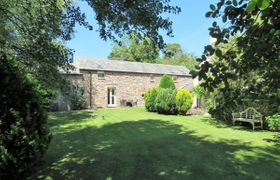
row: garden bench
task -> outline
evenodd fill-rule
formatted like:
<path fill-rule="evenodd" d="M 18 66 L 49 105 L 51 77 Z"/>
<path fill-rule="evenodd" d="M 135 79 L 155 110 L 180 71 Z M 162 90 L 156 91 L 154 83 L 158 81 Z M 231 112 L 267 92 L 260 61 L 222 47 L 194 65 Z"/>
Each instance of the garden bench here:
<path fill-rule="evenodd" d="M 241 112 L 236 113 L 232 113 L 232 118 L 233 116 L 232 122 L 233 120 L 233 125 L 234 125 L 236 121 L 247 122 L 248 122 L 253 125 L 252 126 L 252 127 L 254 131 L 255 127 L 263 129 L 263 122 L 262 118 L 263 118 L 262 114 L 255 110 L 254 108 L 250 107 L 245 110 Z M 256 123 L 260 124 L 260 126 L 255 126 L 255 122 Z"/>

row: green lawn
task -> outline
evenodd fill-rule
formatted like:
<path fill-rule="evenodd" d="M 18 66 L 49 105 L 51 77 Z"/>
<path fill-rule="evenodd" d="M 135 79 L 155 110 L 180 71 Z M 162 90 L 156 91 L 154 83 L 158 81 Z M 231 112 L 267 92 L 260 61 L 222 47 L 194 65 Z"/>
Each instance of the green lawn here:
<path fill-rule="evenodd" d="M 53 134 L 52 141 L 42 163 L 35 168 L 34 174 L 29 178 L 56 179 L 91 179 L 95 180 L 116 179 L 124 180 L 129 179 L 133 180 L 140 179 L 219 179 L 280 179 L 280 147 L 272 141 L 273 133 L 264 131 L 254 131 L 238 127 L 227 126 L 208 117 L 198 116 L 167 116 L 147 112 L 142 108 L 126 108 L 124 109 L 101 109 L 97 111 L 98 117 L 93 119 L 89 117 L 92 111 L 82 111 L 62 113 L 50 113 L 49 120 Z M 104 113 L 106 115 L 104 120 L 99 116 Z"/>

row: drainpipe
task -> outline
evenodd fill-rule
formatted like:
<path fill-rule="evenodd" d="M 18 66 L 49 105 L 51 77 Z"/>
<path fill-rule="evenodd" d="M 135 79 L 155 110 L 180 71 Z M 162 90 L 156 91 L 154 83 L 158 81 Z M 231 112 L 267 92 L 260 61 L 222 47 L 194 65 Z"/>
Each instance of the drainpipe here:
<path fill-rule="evenodd" d="M 92 106 L 92 72 L 90 72 L 90 109 L 94 108 Z"/>

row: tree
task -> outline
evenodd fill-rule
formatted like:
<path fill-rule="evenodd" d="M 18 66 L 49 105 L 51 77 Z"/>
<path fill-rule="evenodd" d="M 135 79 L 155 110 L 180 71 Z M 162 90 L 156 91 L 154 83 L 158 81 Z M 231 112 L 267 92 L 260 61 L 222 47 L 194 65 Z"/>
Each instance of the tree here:
<path fill-rule="evenodd" d="M 132 55 L 129 51 L 129 48 L 127 47 L 116 45 L 114 45 L 112 49 L 112 52 L 109 54 L 108 59 L 115 60 L 130 61 L 135 61 Z"/>
<path fill-rule="evenodd" d="M 42 105 L 40 94 L 33 83 L 20 68 L 21 65 L 14 59 L 0 52 L 0 133 L 0 179 L 20 179 L 23 177 L 19 175 L 33 166 L 40 158 L 46 150 L 51 138 L 51 134 L 47 122 L 47 115 Z"/>
<path fill-rule="evenodd" d="M 177 65 L 181 65 L 186 67 L 190 70 L 194 70 L 196 65 L 198 65 L 195 55 L 186 53 L 182 50 L 181 45 L 177 43 L 169 43 L 171 44 L 167 44 L 163 51 L 164 53 L 164 55 L 160 63 L 166 64 Z"/>
<path fill-rule="evenodd" d="M 183 53 L 183 51 L 180 44 L 178 43 L 169 43 L 169 45 L 168 43 L 164 49 L 164 57 L 163 57 L 164 59 L 167 58 L 177 59 L 181 57 Z"/>
<path fill-rule="evenodd" d="M 72 68 L 69 63 L 72 61 L 73 51 L 66 47 L 65 42 L 71 39 L 76 23 L 92 30 L 92 26 L 86 21 L 85 15 L 73 0 L 31 0 L 27 1 L 13 0 L 0 0 L 0 53 L 14 60 L 17 64 L 17 70 L 13 69 L 11 73 L 21 72 L 22 73 L 14 77 L 19 81 L 11 86 L 7 85 L 8 79 L 4 78 L 0 85 L 4 89 L 1 93 L 1 110 L 7 114 L 1 113 L 0 122 L 1 127 L 0 136 L 0 157 L 9 160 L 10 156 L 6 152 L 15 151 L 17 156 L 24 155 L 20 161 L 21 166 L 20 171 L 15 170 L 15 173 L 22 173 L 29 167 L 36 162 L 35 154 L 42 154 L 48 144 L 47 132 L 46 116 L 44 116 L 41 99 L 42 94 L 38 92 L 33 93 L 33 88 L 46 89 L 51 88 L 55 89 L 61 86 L 63 79 L 60 73 L 60 69 L 67 71 Z M 163 30 L 167 31 L 167 35 L 172 35 L 172 31 L 171 27 L 172 23 L 169 19 L 161 16 L 164 13 L 180 13 L 180 8 L 169 5 L 170 0 L 145 0 L 129 1 L 117 0 L 113 1 L 107 0 L 85 0 L 95 13 L 99 28 L 100 37 L 105 40 L 110 39 L 116 41 L 124 34 L 128 34 L 134 31 L 139 31 L 143 36 L 151 38 L 159 47 L 163 47 L 164 41 L 158 30 Z M 28 74 L 38 82 L 38 86 L 34 85 L 25 78 Z M 8 146 L 2 146 L 3 140 L 7 141 Z M 30 141 L 24 139 L 29 137 L 26 133 L 30 133 Z M 42 138 L 35 133 L 43 133 Z M 10 159 L 16 164 L 18 159 Z M 30 153 L 25 154 L 27 149 L 31 149 Z M 11 96 L 11 92 L 15 92 L 16 96 Z M 3 68 L 0 73 L 8 69 Z M 16 143 L 20 143 L 20 145 L 15 147 Z M 11 130 L 11 126 L 17 128 Z M 2 164 L 1 158 L 1 167 L 5 168 Z M 10 88 L 7 92 L 5 88 Z M 7 129 L 2 130 L 2 126 Z M 10 135 L 15 132 L 15 136 Z M 27 89 L 19 89 L 27 87 Z M 5 103 L 9 100 L 9 104 Z"/>
<path fill-rule="evenodd" d="M 231 80 L 241 79 L 244 80 L 244 86 L 257 91 L 262 94 L 275 94 L 280 87 L 280 69 L 274 67 L 280 67 L 280 45 L 279 14 L 280 6 L 280 2 L 276 0 L 250 0 L 249 2 L 241 0 L 227 0 L 229 1 L 221 0 L 215 5 L 210 5 L 211 11 L 206 13 L 206 17 L 221 18 L 226 25 L 222 28 L 215 21 L 209 29 L 211 36 L 217 39 L 216 43 L 213 46 L 209 45 L 205 47 L 204 54 L 198 60 L 202 62 L 198 72 L 193 72 L 194 76 L 198 76 L 200 80 L 203 80 L 202 85 L 211 91 L 223 83 L 225 87 L 229 87 Z M 258 81 L 246 81 L 252 72 L 257 76 Z M 217 61 L 214 63 L 207 61 L 207 56 L 212 56 L 215 55 Z M 233 43 L 229 39 L 233 36 L 237 36 Z M 226 52 L 224 46 L 228 46 Z M 227 65 L 222 65 L 222 62 Z"/>
<path fill-rule="evenodd" d="M 251 0 L 248 2 L 233 0 L 225 1 L 221 0 L 215 5 L 210 5 L 211 11 L 206 13 L 206 17 L 221 18 L 225 24 L 222 29 L 217 22 L 213 22 L 212 27 L 209 27 L 210 35 L 218 40 L 214 44 L 206 46 L 203 56 L 198 59 L 201 63 L 198 70 L 192 74 L 199 77 L 202 86 L 212 93 L 211 97 L 214 99 L 213 105 L 209 112 L 216 117 L 222 119 L 231 119 L 230 112 L 237 110 L 243 106 L 256 106 L 265 115 L 269 115 L 275 113 L 278 109 L 280 103 L 280 99 L 277 93 L 280 87 L 280 69 L 274 67 L 280 67 L 280 50 L 279 15 L 280 2 L 272 0 Z M 211 57 L 210 61 L 207 60 Z"/>
<path fill-rule="evenodd" d="M 70 0 L 41 1 L 41 0 L 24 1 L 12 0 L 4 0 L 0 2 L 0 23 L 1 27 L 0 36 L 0 50 L 10 54 L 16 58 L 25 65 L 25 68 L 44 83 L 46 83 L 45 87 L 59 85 L 58 79 L 59 75 L 58 67 L 62 68 L 66 70 L 70 69 L 69 62 L 72 62 L 73 51 L 67 48 L 64 42 L 70 40 L 74 31 L 75 24 L 79 24 L 89 29 L 93 29 L 86 20 L 85 14 L 81 11 L 77 4 Z M 118 41 L 118 37 L 122 37 L 125 34 L 129 34 L 133 31 L 137 31 L 149 37 L 161 47 L 163 47 L 163 40 L 158 31 L 161 29 L 167 31 L 167 35 L 172 35 L 171 22 L 168 18 L 161 17 L 163 12 L 180 13 L 180 8 L 169 5 L 169 1 L 157 0 L 148 0 L 126 1 L 118 0 L 114 1 L 104 0 L 85 0 L 96 14 L 96 19 L 99 25 L 99 29 L 100 37 L 105 40 L 110 39 Z"/>
<path fill-rule="evenodd" d="M 159 56 L 159 49 L 155 42 L 150 38 L 146 36 L 142 36 L 139 32 L 134 32 L 130 34 L 128 38 L 124 38 L 120 44 L 120 45 L 114 45 L 112 51 L 108 57 L 109 59 L 118 60 L 130 61 L 143 62 L 150 62 L 152 63 L 156 61 L 156 60 Z"/>

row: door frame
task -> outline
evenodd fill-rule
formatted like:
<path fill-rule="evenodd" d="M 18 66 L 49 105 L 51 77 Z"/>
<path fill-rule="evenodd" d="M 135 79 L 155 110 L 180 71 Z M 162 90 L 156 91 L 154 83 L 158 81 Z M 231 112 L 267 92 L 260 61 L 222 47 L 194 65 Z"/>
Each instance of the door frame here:
<path fill-rule="evenodd" d="M 116 87 L 107 87 L 107 106 L 110 107 L 116 107 L 117 105 L 116 98 L 117 100 L 116 95 Z M 114 103 L 111 102 L 113 101 Z"/>

